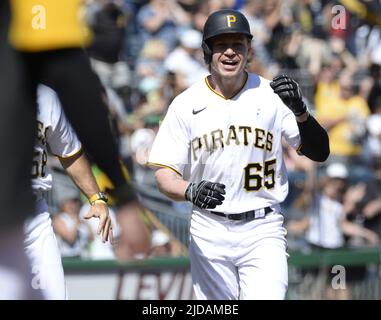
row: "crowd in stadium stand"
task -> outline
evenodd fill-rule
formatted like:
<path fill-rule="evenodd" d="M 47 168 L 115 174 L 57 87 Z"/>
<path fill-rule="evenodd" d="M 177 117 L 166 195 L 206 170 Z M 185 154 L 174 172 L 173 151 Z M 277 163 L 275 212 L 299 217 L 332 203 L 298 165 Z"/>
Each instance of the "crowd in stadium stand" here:
<path fill-rule="evenodd" d="M 270 79 L 282 72 L 293 76 L 300 84 L 310 110 L 329 132 L 331 155 L 325 164 L 318 166 L 285 146 L 286 162 L 290 177 L 290 192 L 283 209 L 289 229 L 290 246 L 298 248 L 308 246 L 332 249 L 347 246 L 379 245 L 381 234 L 381 8 L 378 1 L 367 1 L 372 14 L 360 15 L 354 10 L 346 9 L 346 1 L 308 0 L 122 0 L 87 0 L 87 18 L 94 35 L 94 41 L 87 50 L 94 70 L 99 76 L 108 96 L 110 110 L 123 158 L 128 166 L 131 174 L 140 185 L 154 186 L 151 172 L 144 165 L 160 122 L 173 98 L 196 81 L 208 74 L 201 47 L 203 25 L 209 13 L 222 8 L 239 9 L 248 18 L 254 38 L 252 42 L 253 54 L 248 69 Z M 177 210 L 185 210 L 177 204 Z"/>

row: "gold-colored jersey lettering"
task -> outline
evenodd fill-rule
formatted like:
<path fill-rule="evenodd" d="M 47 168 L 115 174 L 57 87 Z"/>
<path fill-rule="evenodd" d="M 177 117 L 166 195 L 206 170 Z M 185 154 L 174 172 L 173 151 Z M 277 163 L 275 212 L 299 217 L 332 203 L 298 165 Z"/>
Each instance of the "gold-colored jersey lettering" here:
<path fill-rule="evenodd" d="M 264 177 L 265 181 L 264 182 L 264 186 L 268 189 L 273 189 L 275 185 L 275 175 L 276 159 L 272 159 L 264 162 Z"/>
<path fill-rule="evenodd" d="M 275 185 L 276 169 L 276 159 L 265 160 L 263 164 L 257 163 L 249 163 L 244 169 L 244 189 L 251 192 L 254 191 L 259 191 L 263 186 L 267 189 L 273 189 Z"/>
<path fill-rule="evenodd" d="M 263 141 L 265 136 L 265 130 L 259 128 L 255 128 L 255 144 L 254 142 L 255 147 L 262 149 L 264 149 L 265 145 Z"/>
<path fill-rule="evenodd" d="M 197 161 L 198 158 L 196 154 L 196 151 L 200 150 L 202 146 L 201 139 L 198 137 L 197 137 L 193 139 L 191 143 L 193 157 L 194 161 Z"/>
<path fill-rule="evenodd" d="M 244 137 L 244 145 L 247 146 L 249 144 L 248 139 L 248 133 L 251 133 L 252 132 L 251 127 L 245 126 L 239 126 L 239 131 L 243 131 Z"/>
<path fill-rule="evenodd" d="M 221 148 L 224 148 L 223 135 L 223 131 L 220 129 L 218 129 L 211 132 L 212 140 L 212 152 L 216 149 L 218 148 L 217 143 L 218 141 L 219 143 Z"/>
<path fill-rule="evenodd" d="M 196 137 L 190 142 L 191 146 L 192 157 L 196 161 L 199 159 L 200 155 L 203 151 L 211 154 L 218 149 L 222 149 L 226 146 L 234 145 L 238 146 L 243 143 L 243 146 L 253 146 L 259 149 L 271 152 L 273 147 L 273 141 L 274 137 L 272 133 L 260 128 L 258 128 L 247 126 L 240 126 L 231 124 L 224 132 L 222 129 L 217 129 Z"/>
<path fill-rule="evenodd" d="M 47 158 L 47 154 L 45 150 L 35 150 L 34 153 L 32 168 L 32 178 L 35 179 L 41 177 L 45 177 L 46 173 Z"/>
<path fill-rule="evenodd" d="M 244 189 L 247 191 L 257 191 L 261 189 L 262 187 L 262 181 L 263 179 L 260 173 L 262 170 L 262 165 L 259 163 L 250 163 L 244 168 L 245 176 L 244 185 Z"/>
<path fill-rule="evenodd" d="M 37 139 L 42 145 L 46 145 L 46 140 L 47 132 L 48 128 L 47 127 L 45 128 L 43 123 L 37 120 Z"/>
<path fill-rule="evenodd" d="M 208 137 L 207 134 L 204 134 L 203 136 L 204 144 L 203 144 L 205 147 L 206 151 L 208 151 L 209 153 L 210 149 L 208 141 Z"/>
<path fill-rule="evenodd" d="M 273 141 L 273 134 L 270 132 L 268 132 L 266 136 L 266 150 L 268 151 L 272 151 Z"/>
<path fill-rule="evenodd" d="M 232 124 L 229 128 L 228 136 L 226 142 L 227 145 L 230 145 L 230 140 L 235 140 L 235 144 L 238 145 L 240 144 L 240 142 L 237 135 L 235 126 L 233 125 Z"/>

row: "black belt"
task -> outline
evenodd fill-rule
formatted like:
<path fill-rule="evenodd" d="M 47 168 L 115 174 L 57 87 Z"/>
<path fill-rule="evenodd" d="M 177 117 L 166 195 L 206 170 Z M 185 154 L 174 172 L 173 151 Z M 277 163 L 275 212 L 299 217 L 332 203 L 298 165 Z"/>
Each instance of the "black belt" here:
<path fill-rule="evenodd" d="M 210 212 L 216 215 L 224 217 L 230 220 L 253 220 L 257 218 L 257 217 L 256 213 L 263 209 L 259 209 L 257 210 L 253 210 L 236 214 L 225 214 L 221 212 L 211 211 Z M 264 210 L 264 215 L 266 215 L 269 213 L 273 212 L 273 209 L 270 207 L 265 207 Z"/>

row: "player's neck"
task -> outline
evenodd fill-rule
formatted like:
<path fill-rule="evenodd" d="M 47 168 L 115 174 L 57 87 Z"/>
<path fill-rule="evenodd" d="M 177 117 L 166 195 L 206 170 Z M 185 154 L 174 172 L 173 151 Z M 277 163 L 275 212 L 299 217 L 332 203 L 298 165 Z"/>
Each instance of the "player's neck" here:
<path fill-rule="evenodd" d="M 208 82 L 211 87 L 214 91 L 227 99 L 234 97 L 243 87 L 247 81 L 248 75 L 245 71 L 236 77 L 230 78 L 222 77 L 217 74 L 213 74 L 208 77 Z"/>

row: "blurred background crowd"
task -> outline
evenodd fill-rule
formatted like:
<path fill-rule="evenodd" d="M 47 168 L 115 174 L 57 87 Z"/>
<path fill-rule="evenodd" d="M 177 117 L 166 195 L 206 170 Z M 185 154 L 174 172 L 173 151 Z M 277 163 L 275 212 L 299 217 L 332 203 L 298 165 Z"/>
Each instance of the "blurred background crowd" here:
<path fill-rule="evenodd" d="M 173 98 L 196 81 L 209 74 L 204 64 L 201 46 L 203 25 L 209 13 L 222 8 L 239 9 L 248 18 L 254 37 L 252 43 L 253 52 L 248 69 L 270 79 L 282 72 L 288 74 L 299 82 L 310 110 L 327 130 L 330 137 L 331 156 L 325 164 L 317 165 L 285 146 L 285 158 L 290 178 L 290 191 L 282 209 L 288 226 L 289 248 L 304 250 L 311 248 L 332 250 L 347 247 L 362 247 L 379 245 L 381 235 L 381 1 L 273 0 L 86 0 L 86 17 L 93 34 L 93 43 L 87 50 L 92 66 L 105 88 L 109 102 L 109 111 L 123 158 L 128 167 L 130 176 L 150 213 L 142 216 L 147 222 L 147 236 L 152 240 L 152 255 L 177 255 L 186 253 L 187 240 L 187 227 L 190 211 L 187 203 L 173 203 L 157 191 L 152 171 L 144 165 L 160 122 Z M 51 161 L 56 183 L 50 198 L 50 203 L 54 210 L 54 226 L 61 241 L 62 255 L 95 258 L 119 257 L 119 252 L 95 244 L 94 227 L 80 219 L 83 209 L 78 191 L 69 183 L 59 166 Z M 103 190 L 111 187 L 99 171 L 94 170 Z"/>

